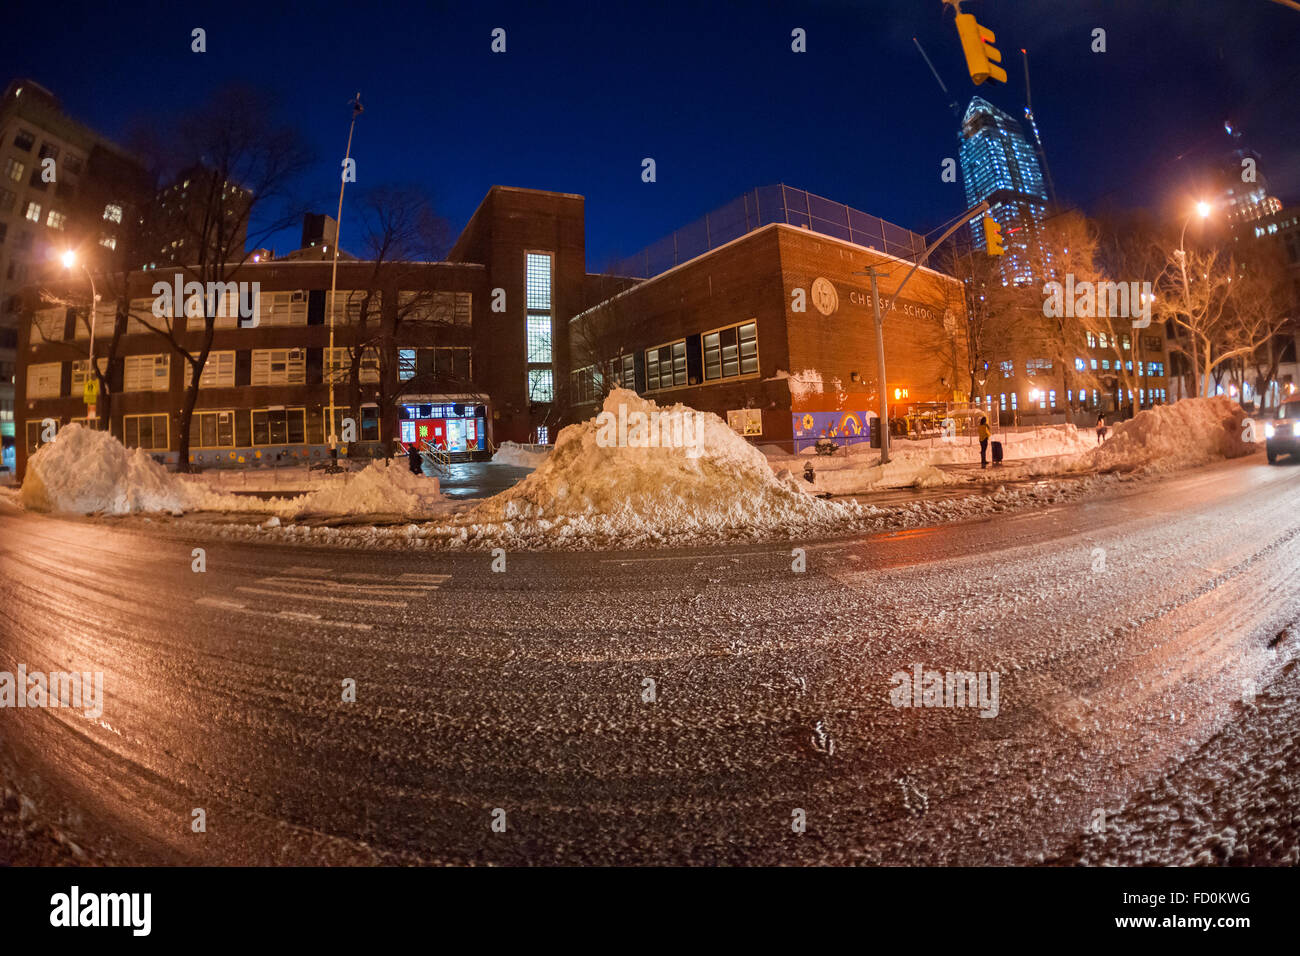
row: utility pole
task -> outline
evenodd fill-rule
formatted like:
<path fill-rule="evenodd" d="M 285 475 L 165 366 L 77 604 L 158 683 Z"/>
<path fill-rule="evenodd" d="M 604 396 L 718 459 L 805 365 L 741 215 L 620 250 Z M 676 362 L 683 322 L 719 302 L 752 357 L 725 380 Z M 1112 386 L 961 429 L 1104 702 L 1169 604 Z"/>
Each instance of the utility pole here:
<path fill-rule="evenodd" d="M 989 205 L 986 200 L 966 212 L 921 254 L 895 290 L 885 309 L 880 306 L 878 286 L 878 277 L 883 274 L 873 266 L 868 266 L 866 271 L 852 273 L 856 275 L 864 275 L 870 278 L 876 337 L 878 381 L 881 428 L 881 466 L 889 462 L 889 432 L 887 384 L 883 337 L 883 316 L 892 309 L 903 288 L 915 273 L 938 247 L 959 228 L 977 216 L 987 212 Z"/>
<path fill-rule="evenodd" d="M 356 120 L 363 110 L 359 91 L 352 102 L 352 117 L 343 166 L 336 224 L 336 232 L 333 251 L 331 279 L 329 337 L 329 349 L 325 363 L 326 373 L 329 377 L 328 441 L 331 451 L 337 449 L 337 438 L 335 422 L 335 407 L 334 370 L 330 366 L 334 356 L 335 337 L 336 289 L 337 268 L 339 255 L 339 244 L 341 233 L 341 215 L 350 149 Z"/>
<path fill-rule="evenodd" d="M 882 311 L 880 307 L 878 285 L 878 270 L 871 265 L 865 272 L 870 278 L 877 350 L 878 384 L 880 409 L 879 416 L 881 439 L 881 451 L 880 464 L 884 465 L 889 463 L 889 446 L 890 432 L 888 410 L 888 397 L 886 389 L 885 359 L 883 337 Z"/>

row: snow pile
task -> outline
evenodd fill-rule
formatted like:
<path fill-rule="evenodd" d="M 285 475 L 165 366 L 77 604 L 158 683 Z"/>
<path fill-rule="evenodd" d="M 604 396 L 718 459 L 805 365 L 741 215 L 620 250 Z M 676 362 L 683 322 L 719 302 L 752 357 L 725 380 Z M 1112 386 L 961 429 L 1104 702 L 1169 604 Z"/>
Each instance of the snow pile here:
<path fill-rule="evenodd" d="M 1242 441 L 1242 424 L 1246 416 L 1238 403 L 1224 395 L 1207 398 L 1191 398 L 1141 411 L 1131 420 L 1114 425 L 1103 445 L 1064 461 L 1052 471 L 1066 472 L 1080 470 L 1117 471 L 1165 471 L 1202 464 L 1218 459 L 1239 457 L 1255 451 L 1255 446 Z"/>
<path fill-rule="evenodd" d="M 30 510 L 87 514 L 100 512 L 117 515 L 139 512 L 161 512 L 178 513 L 195 506 L 197 494 L 140 449 L 128 450 L 110 434 L 70 423 L 59 429 L 55 441 L 41 446 L 29 460 L 21 492 L 21 503 Z"/>
<path fill-rule="evenodd" d="M 833 530 L 857 514 L 855 507 L 812 498 L 790 474 L 775 475 L 763 454 L 716 416 L 678 405 L 663 409 L 627 390 L 617 389 L 608 394 L 601 415 L 562 430 L 552 452 L 538 468 L 512 488 L 455 517 L 453 524 L 465 541 L 487 538 L 561 543 L 565 538 L 610 538 L 625 544 L 691 535 L 726 533 L 805 533 L 811 529 Z"/>
<path fill-rule="evenodd" d="M 411 516 L 431 513 L 444 500 L 437 479 L 412 474 L 405 459 L 389 462 L 376 460 L 347 481 L 333 483 L 309 494 L 290 499 L 282 499 L 275 502 L 275 510 L 290 516 L 322 513 L 340 515 L 379 514 L 395 514 Z"/>
<path fill-rule="evenodd" d="M 491 459 L 492 463 L 535 469 L 545 461 L 551 452 L 549 448 L 539 449 L 534 446 L 522 445 L 514 442 L 506 441 L 501 444 Z"/>

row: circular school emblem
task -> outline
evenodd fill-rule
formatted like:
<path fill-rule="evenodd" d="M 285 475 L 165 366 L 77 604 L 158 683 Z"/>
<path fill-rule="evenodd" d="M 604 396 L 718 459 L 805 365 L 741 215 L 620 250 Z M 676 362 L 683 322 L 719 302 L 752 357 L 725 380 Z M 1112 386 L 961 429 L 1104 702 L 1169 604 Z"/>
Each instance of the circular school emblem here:
<path fill-rule="evenodd" d="M 811 285 L 811 298 L 815 307 L 822 315 L 828 316 L 838 309 L 838 295 L 832 283 L 824 277 L 817 277 Z"/>

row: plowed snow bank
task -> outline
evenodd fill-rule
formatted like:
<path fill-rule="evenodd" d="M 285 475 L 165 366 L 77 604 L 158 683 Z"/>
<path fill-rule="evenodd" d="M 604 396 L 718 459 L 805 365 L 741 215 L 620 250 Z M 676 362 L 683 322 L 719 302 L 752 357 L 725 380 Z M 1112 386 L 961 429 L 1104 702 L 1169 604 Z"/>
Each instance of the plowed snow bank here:
<path fill-rule="evenodd" d="M 453 518 L 462 538 L 564 538 L 592 536 L 617 539 L 626 543 L 678 536 L 723 532 L 794 533 L 832 529 L 855 516 L 857 507 L 812 498 L 788 472 L 775 475 L 764 455 L 717 416 L 678 405 L 662 408 L 630 391 L 617 389 L 606 398 L 601 416 L 563 429 L 549 457 L 517 485 Z"/>
<path fill-rule="evenodd" d="M 141 449 L 129 450 L 109 434 L 71 423 L 59 429 L 55 441 L 42 445 L 29 459 L 21 493 L 22 504 L 31 510 L 88 514 L 98 512 L 118 515 L 136 512 L 180 512 L 196 506 L 197 492 L 178 480 Z"/>

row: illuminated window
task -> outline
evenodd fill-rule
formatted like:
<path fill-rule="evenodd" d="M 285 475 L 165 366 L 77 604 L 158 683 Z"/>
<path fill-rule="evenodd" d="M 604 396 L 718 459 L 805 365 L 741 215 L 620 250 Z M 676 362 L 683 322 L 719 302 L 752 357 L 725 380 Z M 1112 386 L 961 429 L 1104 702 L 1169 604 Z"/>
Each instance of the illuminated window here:
<path fill-rule="evenodd" d="M 551 320 L 549 315 L 539 315 L 529 314 L 527 318 L 527 361 L 531 363 L 540 363 L 549 364 L 552 360 L 552 348 L 551 343 L 552 335 Z"/>
<path fill-rule="evenodd" d="M 398 349 L 398 377 L 400 381 L 408 381 L 415 377 L 417 369 L 417 354 L 415 349 Z"/>
<path fill-rule="evenodd" d="M 553 402 L 553 378 L 551 369 L 529 369 L 528 374 L 528 383 L 529 401 L 537 403 Z"/>
<path fill-rule="evenodd" d="M 33 222 L 39 223 L 41 219 L 41 206 L 37 203 L 33 201 L 29 201 L 26 206 L 24 214 L 25 218 Z"/>
<path fill-rule="evenodd" d="M 64 230 L 66 225 L 66 214 L 54 210 L 50 210 L 47 217 L 47 226 L 58 230 Z"/>
<path fill-rule="evenodd" d="M 81 396 L 89 373 L 89 360 L 80 360 L 72 362 L 72 396 Z M 105 359 L 101 358 L 95 362 L 101 374 L 105 374 Z"/>
<path fill-rule="evenodd" d="M 530 311 L 535 310 L 549 312 L 551 308 L 551 255 L 546 253 L 528 253 L 526 257 L 526 308 Z"/>
<path fill-rule="evenodd" d="M 686 369 L 686 353 L 685 340 L 646 350 L 646 389 L 651 390 L 674 387 L 687 384 Z"/>
<path fill-rule="evenodd" d="M 121 206 L 116 204 L 108 204 L 104 208 L 102 219 L 116 223 L 122 223 L 123 210 Z"/>
<path fill-rule="evenodd" d="M 710 381 L 756 373 L 758 369 L 756 322 L 750 322 L 704 334 L 703 339 L 705 381 Z"/>
<path fill-rule="evenodd" d="M 210 352 L 200 379 L 200 388 L 233 387 L 235 383 L 235 376 L 236 354 L 234 350 Z"/>
<path fill-rule="evenodd" d="M 252 350 L 251 385 L 255 386 L 268 385 L 292 385 L 305 383 L 305 351 L 301 349 L 269 349 L 265 350 Z"/>
<path fill-rule="evenodd" d="M 15 182 L 21 181 L 25 168 L 24 164 L 12 158 L 7 158 L 5 164 L 5 176 L 9 179 Z"/>
<path fill-rule="evenodd" d="M 128 356 L 124 359 L 124 368 L 123 391 L 167 391 L 169 386 L 170 362 L 170 355 L 166 353 Z"/>
<path fill-rule="evenodd" d="M 30 365 L 27 370 L 26 390 L 27 398 L 41 398 L 58 397 L 61 393 L 61 379 L 62 363 L 56 362 Z"/>

